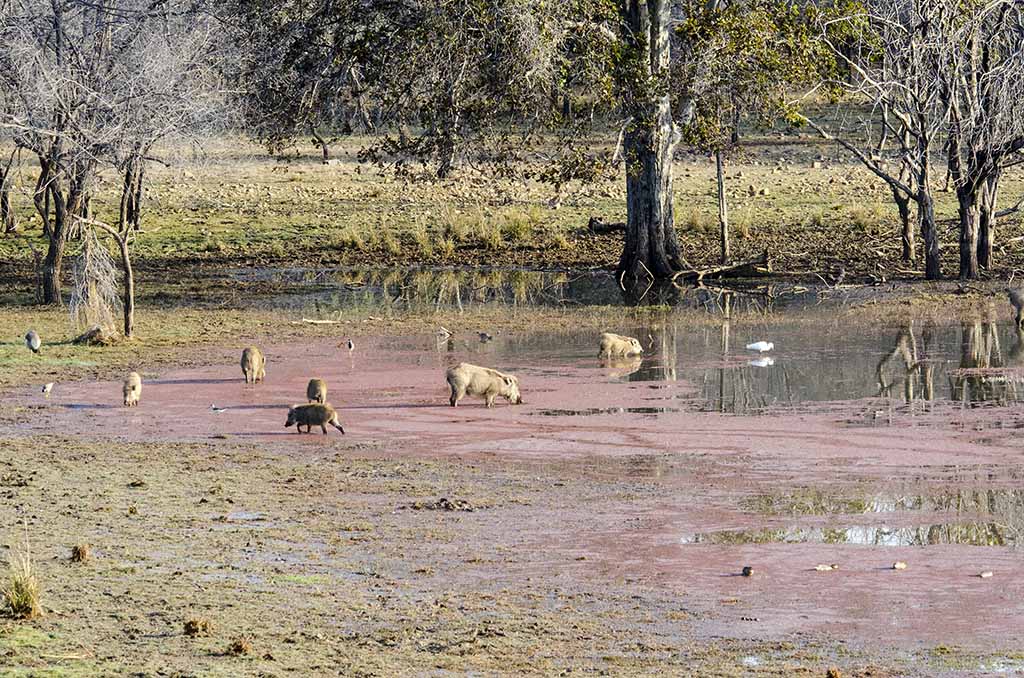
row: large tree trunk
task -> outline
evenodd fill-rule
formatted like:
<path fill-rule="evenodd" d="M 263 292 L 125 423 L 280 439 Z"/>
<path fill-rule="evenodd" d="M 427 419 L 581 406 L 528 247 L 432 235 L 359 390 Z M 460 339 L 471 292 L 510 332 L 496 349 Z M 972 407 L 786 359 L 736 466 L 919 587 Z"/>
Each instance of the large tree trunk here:
<path fill-rule="evenodd" d="M 966 186 L 957 186 L 959 221 L 959 252 L 960 256 L 959 277 L 964 280 L 977 278 L 979 274 L 978 257 L 979 229 L 979 217 L 978 194 Z"/>
<path fill-rule="evenodd" d="M 43 267 L 43 303 L 61 305 L 62 301 L 61 287 L 63 259 L 67 243 L 67 233 L 66 213 L 63 208 L 63 201 L 59 199 L 59 193 L 50 189 L 54 199 L 54 217 L 51 235 Z"/>
<path fill-rule="evenodd" d="M 977 258 L 980 268 L 989 269 L 993 262 L 993 250 L 995 238 L 996 219 L 995 210 L 997 200 L 998 186 L 1000 176 L 998 171 L 985 180 L 981 194 L 979 206 L 979 237 Z"/>
<path fill-rule="evenodd" d="M 942 277 L 937 225 L 935 221 L 934 202 L 930 185 L 930 163 L 926 155 L 921 160 L 921 172 L 918 178 L 918 191 L 917 195 L 918 211 L 918 217 L 925 253 L 925 266 L 926 280 L 938 280 Z"/>
<path fill-rule="evenodd" d="M 681 268 L 679 249 L 674 226 L 672 176 L 672 159 L 679 135 L 673 120 L 668 88 L 631 92 L 635 96 L 628 106 L 632 119 L 623 138 L 627 162 L 626 182 L 627 200 L 627 219 L 625 243 L 619 266 L 620 281 L 628 279 L 631 285 L 644 278 L 665 279 Z M 670 53 L 669 36 L 670 0 L 627 0 L 625 10 L 625 33 L 623 37 L 635 66 L 641 73 L 653 78 L 667 77 Z"/>

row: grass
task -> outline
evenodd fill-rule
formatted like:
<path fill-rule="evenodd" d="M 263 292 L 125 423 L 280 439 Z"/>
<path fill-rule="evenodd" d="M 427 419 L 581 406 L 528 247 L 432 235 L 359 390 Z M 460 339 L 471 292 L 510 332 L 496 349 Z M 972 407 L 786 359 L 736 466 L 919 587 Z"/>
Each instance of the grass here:
<path fill-rule="evenodd" d="M 201 637 L 209 637 L 212 633 L 212 624 L 208 619 L 201 617 L 191 617 L 185 621 L 183 626 L 184 634 L 190 638 Z"/>
<path fill-rule="evenodd" d="M 242 656 L 252 654 L 253 650 L 253 644 L 252 639 L 246 636 L 240 636 L 233 639 L 230 643 L 227 650 L 227 654 L 234 656 Z"/>
<path fill-rule="evenodd" d="M 84 563 L 91 560 L 91 552 L 89 544 L 85 543 L 80 543 L 73 546 L 71 552 L 70 561 L 77 563 Z"/>
<path fill-rule="evenodd" d="M 9 559 L 8 566 L 7 581 L 0 590 L 3 600 L 12 616 L 17 619 L 33 619 L 42 615 L 42 609 L 40 603 L 40 596 L 41 592 L 27 541 L 24 548 L 15 552 Z"/>
<path fill-rule="evenodd" d="M 191 267 L 222 262 L 314 264 L 414 263 L 515 264 L 527 256 L 533 265 L 592 266 L 615 261 L 622 243 L 618 236 L 582 237 L 576 247 L 566 247 L 594 216 L 617 222 L 625 218 L 624 175 L 608 176 L 589 186 L 571 186 L 558 209 L 549 206 L 552 188 L 536 181 L 495 179 L 463 168 L 450 180 L 406 183 L 368 170 L 354 160 L 365 139 L 353 138 L 340 142 L 335 152 L 341 164 L 322 166 L 312 147 L 285 160 L 266 156 L 260 148 L 235 138 L 209 143 L 206 157 L 150 169 L 142 233 L 133 248 L 138 266 Z M 730 162 L 726 184 L 730 210 L 739 236 L 734 241 L 734 257 L 743 258 L 770 249 L 778 270 L 805 270 L 826 261 L 863 260 L 865 272 L 879 262 L 888 269 L 899 268 L 898 216 L 883 184 L 842 151 L 810 136 L 767 134 L 745 136 L 740 152 Z M 675 207 L 683 258 L 695 265 L 716 262 L 717 214 L 713 163 L 702 156 L 680 156 L 675 163 Z M 41 234 L 31 226 L 31 172 L 25 172 L 14 192 L 17 216 L 37 247 L 44 245 Z M 94 202 L 98 218 L 110 220 L 116 214 L 116 181 L 105 175 Z M 24 239 L 0 238 L 0 260 L 30 266 L 31 255 Z M 1024 166 L 1007 170 L 1001 190 L 1008 204 L 1024 191 Z M 938 219 L 951 220 L 957 212 L 953 193 L 936 192 Z M 1024 269 L 1024 249 L 1011 247 L 999 254 L 998 267 Z M 999 232 L 1006 240 L 1024 234 L 1020 218 L 1002 219 Z M 955 239 L 943 231 L 945 266 L 952 273 L 956 260 Z M 812 165 L 818 155 L 828 158 L 819 168 Z M 858 267 L 846 265 L 852 276 Z"/>

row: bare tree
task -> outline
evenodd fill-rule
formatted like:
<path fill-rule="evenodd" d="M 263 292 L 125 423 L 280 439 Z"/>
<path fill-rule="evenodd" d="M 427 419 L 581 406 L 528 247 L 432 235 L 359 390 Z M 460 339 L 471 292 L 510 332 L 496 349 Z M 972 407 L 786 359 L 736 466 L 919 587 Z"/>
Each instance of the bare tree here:
<path fill-rule="evenodd" d="M 944 106 L 948 113 L 948 165 L 958 198 L 960 233 L 960 278 L 977 278 L 980 268 L 990 266 L 995 235 L 996 198 L 1003 165 L 1024 147 L 1024 6 L 1012 0 L 994 0 L 980 4 L 944 2 L 931 18 L 939 30 L 943 58 L 938 73 Z"/>
<path fill-rule="evenodd" d="M 838 122 L 828 123 L 823 120 L 808 120 L 809 125 L 827 139 L 836 141 L 890 187 L 903 220 L 902 240 L 905 259 L 914 259 L 914 240 L 904 199 L 912 200 L 917 207 L 918 223 L 924 244 L 926 278 L 941 278 L 940 254 L 932 191 L 933 153 L 944 129 L 945 117 L 937 72 L 941 59 L 931 15 L 941 0 L 880 0 L 866 4 L 863 11 L 839 18 L 828 18 L 822 30 L 824 40 L 840 60 L 847 64 L 849 76 L 837 82 L 851 102 L 867 102 L 869 114 L 852 122 L 848 119 L 857 108 L 846 109 Z M 864 46 L 864 57 L 851 59 L 847 46 L 830 38 L 829 33 L 837 32 L 835 23 L 845 23 L 854 39 Z M 873 144 L 875 138 L 894 138 L 894 148 L 885 158 L 878 153 L 883 143 Z"/>
<path fill-rule="evenodd" d="M 186 0 L 152 3 L 145 0 L 14 0 L 0 5 L 0 128 L 11 131 L 16 146 L 35 154 L 40 167 L 33 199 L 49 244 L 44 264 L 44 303 L 61 303 L 62 262 L 72 239 L 97 223 L 93 214 L 93 187 L 102 169 L 111 167 L 124 177 L 117 229 L 122 235 L 139 227 L 144 170 L 155 144 L 169 136 L 193 133 L 208 124 L 219 100 L 220 86 L 211 64 L 216 34 L 200 4 Z M 126 319 L 125 333 L 131 335 L 132 324 Z M 130 282 L 130 266 L 125 265 L 126 282 Z M 124 263 L 126 247 L 120 243 Z"/>

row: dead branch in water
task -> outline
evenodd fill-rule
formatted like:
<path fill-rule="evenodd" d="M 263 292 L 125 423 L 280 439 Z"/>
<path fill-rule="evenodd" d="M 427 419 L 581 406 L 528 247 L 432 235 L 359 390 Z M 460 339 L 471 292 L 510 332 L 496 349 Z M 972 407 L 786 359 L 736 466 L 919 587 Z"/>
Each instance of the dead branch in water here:
<path fill-rule="evenodd" d="M 700 269 L 695 269 L 677 272 L 671 280 L 675 285 L 680 281 L 700 283 L 704 278 L 735 278 L 764 277 L 772 274 L 772 268 L 767 251 L 760 256 L 750 260 Z"/>

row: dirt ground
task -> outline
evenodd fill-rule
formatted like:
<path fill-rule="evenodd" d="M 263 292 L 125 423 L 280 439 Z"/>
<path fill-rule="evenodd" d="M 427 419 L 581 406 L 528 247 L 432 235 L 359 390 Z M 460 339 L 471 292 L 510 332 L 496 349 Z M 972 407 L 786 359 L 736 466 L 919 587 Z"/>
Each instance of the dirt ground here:
<path fill-rule="evenodd" d="M 119 407 L 120 385 L 106 377 L 60 383 L 47 401 L 29 383 L 11 385 L 0 397 L 0 538 L 8 555 L 29 545 L 43 590 L 44 615 L 35 621 L 0 621 L 0 673 L 21 676 L 165 675 L 629 675 L 824 675 L 832 667 L 845 676 L 1005 675 L 1024 670 L 1022 563 L 1014 545 L 972 545 L 950 533 L 973 514 L 986 521 L 985 496 L 996 502 L 1019 486 L 1021 406 L 972 410 L 942 402 L 924 410 L 897 408 L 879 419 L 879 402 L 870 399 L 754 416 L 726 416 L 674 406 L 656 414 L 616 410 L 625 403 L 684 397 L 694 385 L 627 382 L 593 360 L 535 361 L 527 354 L 507 365 L 522 379 L 525 404 L 485 409 L 477 399 L 448 408 L 442 367 L 455 357 L 437 348 L 431 333 L 363 335 L 352 355 L 326 339 L 264 344 L 269 360 L 267 383 L 246 387 L 235 359 L 176 359 L 144 371 L 143 404 L 129 411 Z M 288 405 L 300 401 L 308 377 L 325 377 L 347 433 L 299 435 L 283 426 Z M 856 532 L 885 526 L 938 526 L 947 534 L 920 546 L 771 538 L 771 530 Z M 193 638 L 184 632 L 188 619 L 208 620 L 210 629 Z M 89 562 L 70 562 L 71 547 L 90 544 Z M 240 636 L 252 641 L 248 653 L 232 654 L 228 648 Z M 863 501 L 896 504 L 885 514 L 863 510 Z M 815 566 L 833 563 L 840 569 L 821 573 Z"/>

